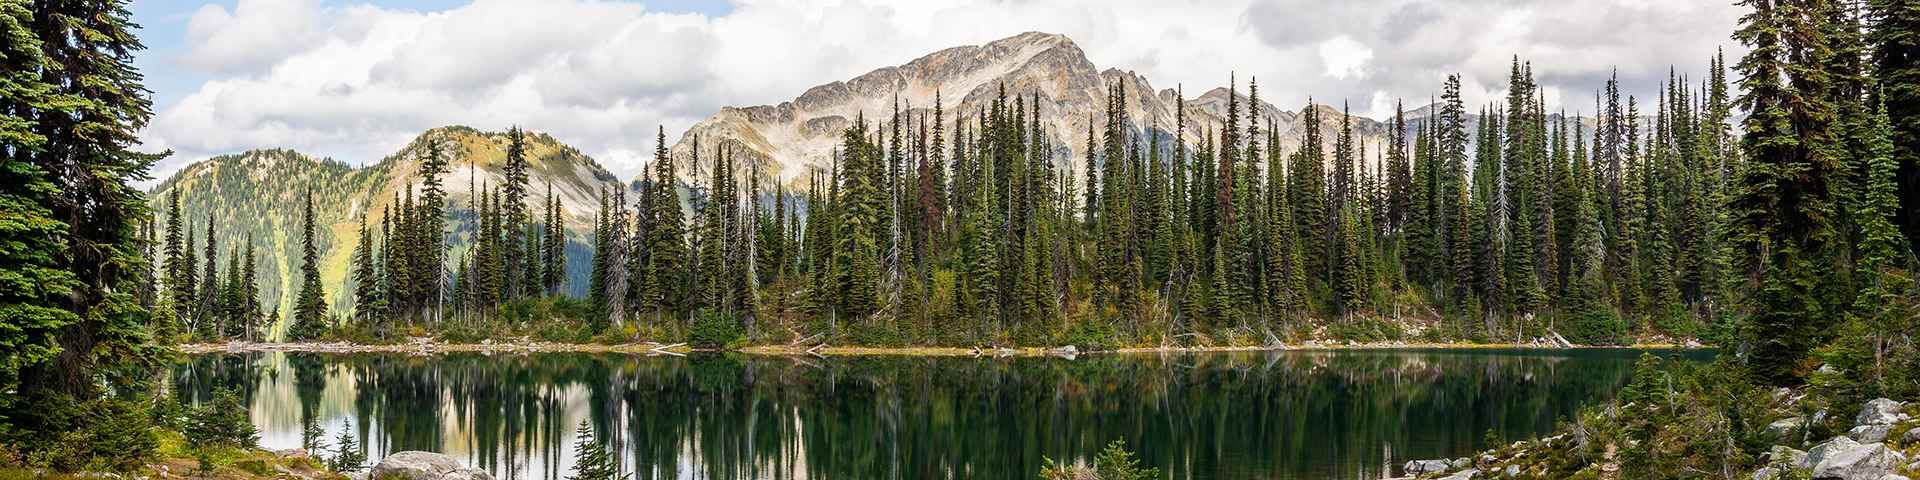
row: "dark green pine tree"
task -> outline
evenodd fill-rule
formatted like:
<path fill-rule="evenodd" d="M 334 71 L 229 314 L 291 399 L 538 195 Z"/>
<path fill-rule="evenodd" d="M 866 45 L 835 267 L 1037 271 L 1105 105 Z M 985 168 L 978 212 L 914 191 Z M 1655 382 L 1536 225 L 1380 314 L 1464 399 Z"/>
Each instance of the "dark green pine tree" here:
<path fill-rule="evenodd" d="M 179 201 L 180 192 L 176 189 L 168 195 L 167 208 L 168 217 L 164 251 L 166 258 L 163 264 L 164 280 L 168 293 L 176 304 L 181 304 L 182 300 L 180 293 L 190 288 L 181 283 L 189 274 L 183 270 L 191 268 L 183 265 L 187 251 L 191 249 L 191 245 L 183 245 L 183 224 Z"/>
<path fill-rule="evenodd" d="M 1909 251 L 1920 251 L 1920 208 L 1913 207 L 1920 204 L 1920 40 L 1920 9 L 1913 8 L 1911 3 L 1899 0 L 1868 0 L 1866 4 L 1870 24 L 1867 40 L 1872 48 L 1873 79 L 1880 87 L 1878 94 L 1883 99 L 1891 129 L 1891 141 L 1896 169 L 1893 175 L 1899 204 L 1906 206 L 1893 220 L 1902 230 L 1902 235 L 1909 243 L 1905 248 Z"/>
<path fill-rule="evenodd" d="M 410 321 L 415 299 L 411 292 L 414 285 L 411 261 L 417 257 L 406 250 L 413 243 L 408 235 L 408 224 L 413 215 L 410 206 L 403 203 L 397 193 L 382 214 L 383 281 L 389 308 L 404 318 L 398 319 Z"/>
<path fill-rule="evenodd" d="M 608 303 L 607 294 L 609 286 L 611 243 L 610 219 L 611 213 L 609 209 L 607 191 L 603 188 L 598 195 L 599 204 L 596 213 L 594 237 L 594 255 L 591 262 L 592 268 L 589 279 L 588 305 L 597 310 L 602 309 Z M 592 316 L 598 318 L 608 315 L 605 311 L 600 311 Z"/>
<path fill-rule="evenodd" d="M 367 229 L 366 216 L 361 216 L 359 230 L 360 241 L 354 253 L 354 264 L 350 279 L 354 289 L 354 315 L 356 320 L 364 325 L 371 325 L 378 321 L 376 317 L 378 299 L 384 296 L 379 287 L 381 279 L 376 267 L 377 253 L 374 248 L 373 233 Z"/>
<path fill-rule="evenodd" d="M 447 205 L 447 195 L 442 186 L 441 177 L 449 173 L 450 165 L 441 148 L 438 139 L 430 139 L 418 173 L 421 178 L 421 197 L 417 208 L 408 208 L 404 213 L 407 225 L 403 254 L 408 258 L 405 263 L 409 271 L 406 297 L 410 315 L 424 313 L 437 322 L 443 313 L 442 294 L 447 282 L 444 271 L 447 244 L 444 236 Z"/>
<path fill-rule="evenodd" d="M 1 16 L 7 26 L 0 34 L 0 84 L 6 107 L 0 117 L 6 147 L 0 177 L 4 183 L 6 230 L 0 238 L 8 247 L 1 276 L 7 277 L 0 330 L 7 331 L 0 378 L 9 387 L 0 394 L 0 418 L 37 419 L 46 412 L 33 410 L 56 400 L 24 401 L 21 393 L 45 394 L 77 403 L 98 398 L 97 394 L 146 384 L 150 370 L 161 365 L 167 347 L 150 342 L 142 321 L 146 311 L 137 294 L 141 277 L 152 268 L 142 256 L 140 226 L 151 218 L 146 195 L 129 183 L 145 179 L 150 166 L 168 154 L 136 154 L 137 131 L 151 116 L 150 101 L 132 57 L 142 48 L 124 1 L 51 0 L 11 5 Z M 16 439 L 36 428 L 16 422 Z"/>
<path fill-rule="evenodd" d="M 839 299 L 842 307 L 850 314 L 863 317 L 879 310 L 879 239 L 875 238 L 876 226 L 881 219 L 880 211 L 886 201 L 878 181 L 884 180 L 884 155 L 880 148 L 869 141 L 866 121 L 861 117 L 842 137 L 842 161 L 845 172 L 841 180 L 843 195 L 835 263 L 841 274 Z"/>
<path fill-rule="evenodd" d="M 548 182 L 542 229 L 540 256 L 542 265 L 540 272 L 540 285 L 547 296 L 557 297 L 563 295 L 567 278 L 567 228 L 565 223 L 564 200 L 553 193 L 551 182 Z"/>
<path fill-rule="evenodd" d="M 612 480 L 624 478 L 620 471 L 619 458 L 614 452 L 610 452 L 604 444 L 596 440 L 591 426 L 584 419 L 577 429 L 574 450 L 574 475 L 564 477 L 568 480 Z"/>
<path fill-rule="evenodd" d="M 1433 152 L 1432 131 L 1427 120 L 1422 120 L 1415 132 L 1408 199 L 1408 208 L 1401 262 L 1409 271 L 1412 278 L 1425 281 L 1437 300 L 1445 299 L 1447 295 L 1441 286 L 1448 266 L 1439 256 L 1445 244 L 1437 233 L 1439 212 L 1447 203 L 1437 196 L 1439 191 L 1440 169 Z"/>
<path fill-rule="evenodd" d="M 502 168 L 503 182 L 500 187 L 499 227 L 500 237 L 497 247 L 501 256 L 502 278 L 502 296 L 506 299 L 519 299 L 535 290 L 526 280 L 536 277 L 532 263 L 527 260 L 530 244 L 524 233 L 530 220 L 526 206 L 530 166 L 527 159 L 524 132 L 515 125 L 510 128 L 507 134 L 508 145 L 505 162 Z"/>
<path fill-rule="evenodd" d="M 1759 0 L 1741 2 L 1753 8 L 1733 36 L 1753 49 L 1736 67 L 1742 72 L 1740 105 L 1750 114 L 1743 123 L 1744 137 L 1740 145 L 1749 160 L 1729 205 L 1733 217 L 1728 240 L 1740 248 L 1738 267 L 1757 278 L 1752 315 L 1745 329 L 1755 374 L 1775 385 L 1796 385 L 1805 373 L 1803 357 L 1821 341 L 1836 319 L 1834 281 L 1827 259 L 1833 241 L 1843 238 L 1828 213 L 1836 208 L 1830 184 L 1840 174 L 1842 154 L 1832 122 L 1837 112 L 1830 96 L 1835 80 L 1822 62 L 1831 53 L 1824 16 Z"/>
<path fill-rule="evenodd" d="M 217 302 L 220 321 L 220 337 L 225 338 L 233 338 L 242 335 L 246 327 L 243 308 L 243 301 L 244 288 L 241 277 L 240 251 L 237 247 L 228 251 L 228 264 L 226 276 L 221 285 Z"/>
<path fill-rule="evenodd" d="M 1309 289 L 1314 289 L 1328 281 L 1328 269 L 1334 259 L 1329 244 L 1332 234 L 1327 228 L 1329 191 L 1326 187 L 1324 144 L 1321 133 L 1320 108 L 1310 100 L 1303 110 L 1301 123 L 1305 126 L 1301 146 L 1294 153 L 1288 166 L 1289 198 L 1292 202 L 1293 229 L 1298 232 L 1301 242 L 1299 246 L 1305 262 L 1310 266 L 1305 273 Z"/>
<path fill-rule="evenodd" d="M 217 239 L 214 229 L 214 221 L 210 213 L 207 219 L 206 242 L 204 248 L 205 263 L 200 278 L 201 282 L 195 304 L 194 315 L 196 326 L 204 338 L 214 339 L 222 329 L 220 323 L 221 317 L 218 313 L 218 288 L 219 284 Z"/>
<path fill-rule="evenodd" d="M 242 271 L 240 275 L 242 302 L 241 314 L 245 322 L 244 338 L 248 341 L 261 341 L 263 329 L 269 326 L 264 324 L 265 319 L 261 313 L 257 270 L 259 261 L 256 251 L 253 237 L 249 233 L 243 252 L 244 259 L 241 265 Z"/>
<path fill-rule="evenodd" d="M 1395 114 L 1388 124 L 1388 141 L 1386 153 L 1386 183 L 1385 187 L 1386 229 L 1397 240 L 1405 237 L 1401 233 L 1407 229 L 1412 214 L 1414 186 L 1414 170 L 1408 156 L 1406 135 L 1408 127 L 1406 123 L 1404 105 L 1397 100 Z"/>
<path fill-rule="evenodd" d="M 1335 276 L 1337 281 L 1335 291 L 1339 296 L 1339 303 L 1343 313 L 1349 317 L 1367 305 L 1370 277 L 1364 269 L 1360 221 L 1355 212 L 1356 206 L 1349 204 L 1341 210 L 1339 229 L 1337 233 L 1339 241 L 1339 257 L 1336 264 Z"/>
<path fill-rule="evenodd" d="M 663 127 L 658 131 L 652 177 L 647 194 L 653 197 L 648 203 L 650 224 L 647 234 L 648 273 L 642 280 L 645 284 L 641 298 L 636 299 L 643 310 L 654 314 L 658 321 L 676 304 L 676 292 L 684 287 L 686 275 L 683 269 L 685 262 L 684 215 L 676 188 L 677 170 L 665 144 Z"/>
<path fill-rule="evenodd" d="M 301 282 L 294 307 L 293 322 L 288 331 L 289 338 L 295 340 L 306 340 L 315 339 L 325 335 L 328 329 L 326 316 L 328 308 L 320 275 L 318 253 L 314 244 L 315 216 L 311 189 L 305 193 L 303 217 Z"/>
<path fill-rule="evenodd" d="M 182 323 L 191 328 L 197 328 L 196 308 L 198 304 L 200 279 L 198 254 L 193 247 L 197 242 L 197 226 L 189 222 L 180 268 L 184 275 L 178 278 L 180 289 L 177 293 L 179 313 Z"/>

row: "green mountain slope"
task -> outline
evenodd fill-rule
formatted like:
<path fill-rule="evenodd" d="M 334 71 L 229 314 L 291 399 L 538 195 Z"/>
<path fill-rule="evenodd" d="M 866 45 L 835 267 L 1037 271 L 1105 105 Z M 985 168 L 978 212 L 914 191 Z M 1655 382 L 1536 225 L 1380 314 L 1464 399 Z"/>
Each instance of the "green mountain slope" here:
<path fill-rule="evenodd" d="M 156 213 L 157 236 L 164 236 L 167 197 L 178 192 L 183 216 L 197 233 L 196 254 L 204 249 L 207 226 L 212 225 L 223 271 L 232 252 L 251 236 L 257 246 L 263 309 L 288 311 L 298 288 L 302 197 L 311 188 L 317 215 L 316 244 L 322 255 L 322 274 L 330 304 L 339 315 L 352 308 L 345 286 L 349 262 L 359 239 L 359 222 L 365 218 L 370 230 L 378 231 L 381 215 L 397 195 L 420 188 L 418 169 L 430 138 L 438 140 L 452 170 L 442 181 L 449 194 L 450 265 L 466 250 L 471 229 L 472 192 L 499 186 L 507 148 L 504 132 L 483 132 L 461 125 L 428 130 L 400 151 L 376 163 L 360 167 L 287 150 L 259 150 L 207 159 L 183 168 L 148 192 Z M 569 273 L 571 289 L 584 290 L 591 256 L 589 240 L 599 189 L 625 187 L 593 159 L 543 133 L 528 130 L 526 137 L 531 181 L 529 204 L 537 210 L 547 197 L 547 185 L 564 202 L 569 230 Z"/>

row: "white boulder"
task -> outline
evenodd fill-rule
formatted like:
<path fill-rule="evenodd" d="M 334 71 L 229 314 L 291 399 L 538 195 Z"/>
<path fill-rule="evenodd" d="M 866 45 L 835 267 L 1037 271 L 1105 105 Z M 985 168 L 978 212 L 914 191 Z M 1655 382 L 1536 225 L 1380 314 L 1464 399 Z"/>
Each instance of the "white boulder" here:
<path fill-rule="evenodd" d="M 1860 426 L 1869 425 L 1889 425 L 1899 421 L 1903 405 L 1899 402 L 1885 398 L 1877 398 L 1864 404 L 1861 411 L 1856 417 L 1855 424 Z"/>
<path fill-rule="evenodd" d="M 496 480 L 493 476 L 484 470 L 463 466 L 457 460 L 442 454 L 417 451 L 405 451 L 390 455 L 383 459 L 368 472 L 368 477 L 377 479 L 398 478 L 408 480 Z"/>

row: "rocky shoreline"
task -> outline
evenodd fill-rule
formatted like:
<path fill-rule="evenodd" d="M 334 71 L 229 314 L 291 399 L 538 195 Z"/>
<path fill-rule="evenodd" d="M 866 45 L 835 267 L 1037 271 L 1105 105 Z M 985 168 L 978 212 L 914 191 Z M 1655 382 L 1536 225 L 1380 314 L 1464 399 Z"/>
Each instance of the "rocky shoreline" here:
<path fill-rule="evenodd" d="M 1764 434 L 1777 440 L 1761 457 L 1763 468 L 1739 477 L 1754 480 L 1814 479 L 1819 480 L 1911 480 L 1911 476 L 1920 472 L 1920 424 L 1908 410 L 1920 410 L 1920 406 L 1879 397 L 1864 404 L 1848 432 L 1817 443 L 1804 451 L 1785 444 L 1804 434 L 1808 421 L 1805 417 L 1790 417 L 1772 422 Z M 1518 442 L 1470 457 L 1408 461 L 1401 469 L 1401 476 L 1384 480 L 1450 480 L 1547 478 L 1548 470 L 1545 464 L 1573 449 L 1580 440 L 1575 433 L 1565 433 L 1537 440 Z M 1621 469 L 1618 460 L 1610 455 L 1598 466 L 1600 478 L 1616 478 Z M 1792 390 L 1782 389 L 1774 393 L 1776 397 L 1792 396 Z M 1824 417 L 1827 411 L 1823 408 L 1815 417 Z M 1787 398 L 1789 404 L 1799 399 Z"/>

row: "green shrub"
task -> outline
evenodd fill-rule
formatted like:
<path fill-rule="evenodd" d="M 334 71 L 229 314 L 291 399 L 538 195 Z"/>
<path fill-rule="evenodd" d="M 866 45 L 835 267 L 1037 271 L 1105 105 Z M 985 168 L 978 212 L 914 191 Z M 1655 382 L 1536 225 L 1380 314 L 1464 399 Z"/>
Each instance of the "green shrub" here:
<path fill-rule="evenodd" d="M 438 338 L 441 342 L 453 344 L 471 344 L 478 343 L 490 337 L 477 329 L 462 325 L 454 325 L 446 328 L 440 332 Z"/>
<path fill-rule="evenodd" d="M 1114 326 L 1097 320 L 1084 319 L 1070 326 L 1060 339 L 1062 345 L 1072 345 L 1081 350 L 1112 350 L 1122 347 L 1117 340 L 1116 330 Z"/>
<path fill-rule="evenodd" d="M 192 413 L 182 431 L 190 444 L 204 446 L 216 446 L 224 448 L 254 448 L 258 440 L 258 431 L 249 421 L 247 409 L 242 403 L 236 390 L 232 389 L 216 389 L 215 400 Z"/>
<path fill-rule="evenodd" d="M 576 328 L 556 322 L 548 322 L 537 328 L 533 334 L 533 338 L 540 341 L 560 343 L 584 343 L 591 340 L 593 334 L 591 328 Z"/>
<path fill-rule="evenodd" d="M 717 311 L 708 310 L 700 313 L 689 327 L 686 338 L 686 343 L 693 348 L 704 349 L 720 349 L 744 337 L 733 315 Z"/>
<path fill-rule="evenodd" d="M 350 432 L 350 427 L 343 428 L 336 442 L 337 448 L 334 455 L 327 463 L 330 470 L 339 473 L 347 473 L 356 472 L 364 468 L 367 457 Z"/>
<path fill-rule="evenodd" d="M 33 396 L 24 410 L 32 415 L 9 418 L 21 429 L 1 433 L 20 443 L 9 448 L 6 456 L 28 467 L 64 471 L 88 470 L 93 471 L 132 472 L 142 467 L 146 461 L 157 456 L 160 444 L 159 435 L 153 427 L 153 415 L 138 403 L 112 399 L 100 399 L 77 404 L 64 395 L 42 394 Z M 26 453 L 23 460 L 18 453 Z"/>
<path fill-rule="evenodd" d="M 237 461 L 233 463 L 234 467 L 243 471 L 257 475 L 263 476 L 268 475 L 273 472 L 272 465 L 265 460 L 256 458 L 250 458 Z"/>
<path fill-rule="evenodd" d="M 1044 480 L 1074 480 L 1088 478 L 1103 480 L 1147 480 L 1161 478 L 1158 468 L 1141 468 L 1131 452 L 1125 450 L 1125 440 L 1115 440 L 1094 458 L 1092 465 L 1087 470 L 1068 466 L 1057 466 L 1052 459 L 1043 457 L 1043 466 L 1039 477 Z"/>
<path fill-rule="evenodd" d="M 1570 341 L 1587 345 L 1606 346 L 1623 345 L 1628 342 L 1627 325 L 1612 309 L 1600 308 L 1580 313 L 1576 316 L 1574 328 L 1569 336 Z"/>

